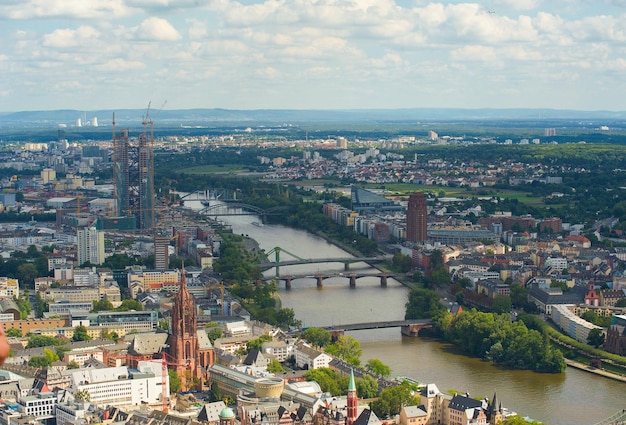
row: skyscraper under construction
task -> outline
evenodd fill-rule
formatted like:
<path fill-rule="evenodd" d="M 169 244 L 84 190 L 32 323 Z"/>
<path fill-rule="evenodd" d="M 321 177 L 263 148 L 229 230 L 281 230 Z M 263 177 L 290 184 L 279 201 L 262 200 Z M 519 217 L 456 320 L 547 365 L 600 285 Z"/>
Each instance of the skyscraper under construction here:
<path fill-rule="evenodd" d="M 113 159 L 114 193 L 117 217 L 135 217 L 137 228 L 141 230 L 148 230 L 154 228 L 154 137 L 152 129 L 152 122 L 148 122 L 147 113 L 144 122 L 144 131 L 140 134 L 135 143 L 131 143 L 128 129 L 121 130 L 119 136 L 116 132 L 115 114 L 113 114 L 112 126 L 113 130 Z M 148 132 L 148 123 L 151 127 Z"/>

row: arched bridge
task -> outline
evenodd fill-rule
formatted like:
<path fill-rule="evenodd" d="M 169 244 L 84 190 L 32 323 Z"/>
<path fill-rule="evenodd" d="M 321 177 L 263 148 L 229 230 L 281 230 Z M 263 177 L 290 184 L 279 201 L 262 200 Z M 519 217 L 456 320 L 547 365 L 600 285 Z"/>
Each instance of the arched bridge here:
<path fill-rule="evenodd" d="M 300 279 L 311 278 L 316 280 L 317 287 L 322 288 L 324 280 L 332 278 L 341 278 L 348 279 L 349 285 L 351 288 L 355 288 L 357 280 L 366 277 L 375 277 L 379 279 L 381 287 L 386 287 L 389 278 L 395 277 L 398 275 L 391 273 L 386 273 L 383 272 L 379 273 L 350 273 L 303 275 L 284 275 L 264 280 L 269 280 L 284 281 L 285 285 L 285 289 L 291 289 L 293 280 Z"/>
<path fill-rule="evenodd" d="M 432 328 L 433 324 L 432 319 L 421 319 L 417 320 L 409 320 L 385 321 L 362 323 L 349 324 L 323 327 L 320 328 L 327 330 L 332 334 L 334 339 L 348 331 L 389 328 L 396 327 L 400 327 L 403 335 L 408 336 L 417 337 L 420 331 L 425 328 Z"/>
<path fill-rule="evenodd" d="M 237 200 L 237 191 L 230 189 L 207 189 L 205 190 L 200 190 L 193 192 L 187 193 L 179 198 L 181 201 L 190 200 L 204 201 L 213 200 L 219 200 L 224 202 L 235 201 Z"/>
<path fill-rule="evenodd" d="M 222 216 L 239 216 L 246 215 L 259 216 L 264 224 L 268 215 L 280 215 L 288 208 L 285 206 L 279 206 L 266 209 L 262 209 L 252 205 L 239 202 L 228 202 L 226 203 L 220 203 L 213 205 L 207 205 L 202 209 L 198 211 L 201 214 L 215 217 Z"/>
<path fill-rule="evenodd" d="M 360 262 L 365 262 L 369 264 L 384 262 L 390 260 L 392 256 L 364 257 L 342 257 L 320 258 L 304 259 L 280 247 L 275 247 L 265 254 L 268 258 L 274 253 L 275 261 L 271 262 L 260 263 L 259 265 L 262 270 L 266 270 L 275 267 L 276 269 L 275 277 L 280 277 L 280 266 L 297 265 L 340 262 L 344 264 L 344 270 L 349 272 L 349 264 Z M 280 255 L 282 251 L 296 259 L 294 260 L 281 261 Z"/>

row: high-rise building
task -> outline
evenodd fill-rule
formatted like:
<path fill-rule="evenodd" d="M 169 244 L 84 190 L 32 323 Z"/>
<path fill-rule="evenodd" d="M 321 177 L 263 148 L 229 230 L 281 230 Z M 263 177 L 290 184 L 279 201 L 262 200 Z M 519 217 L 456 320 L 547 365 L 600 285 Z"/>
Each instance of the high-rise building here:
<path fill-rule="evenodd" d="M 79 229 L 77 233 L 77 241 L 78 261 L 79 265 L 89 262 L 95 265 L 101 265 L 104 261 L 105 255 L 104 232 L 98 230 L 94 227 L 89 228 Z"/>
<path fill-rule="evenodd" d="M 154 237 L 155 263 L 155 270 L 165 270 L 169 268 L 169 249 L 170 239 L 167 235 L 155 234 Z"/>
<path fill-rule="evenodd" d="M 427 209 L 426 200 L 423 192 L 416 192 L 411 194 L 409 198 L 407 212 L 407 220 L 406 224 L 407 230 L 407 240 L 411 242 L 422 242 L 427 240 Z"/>
<path fill-rule="evenodd" d="M 143 133 L 139 135 L 137 143 L 130 144 L 128 129 L 121 130 L 120 136 L 116 134 L 115 125 L 115 116 L 113 116 L 113 158 L 114 192 L 117 216 L 122 217 L 137 217 L 137 227 L 144 230 L 153 229 L 154 225 L 154 149 L 152 127 L 148 132 L 147 125 L 152 123 L 144 122 L 145 128 Z"/>
<path fill-rule="evenodd" d="M 138 227 L 141 229 L 152 229 L 154 226 L 154 147 L 151 134 L 144 133 L 139 135 L 138 154 L 138 219 Z"/>

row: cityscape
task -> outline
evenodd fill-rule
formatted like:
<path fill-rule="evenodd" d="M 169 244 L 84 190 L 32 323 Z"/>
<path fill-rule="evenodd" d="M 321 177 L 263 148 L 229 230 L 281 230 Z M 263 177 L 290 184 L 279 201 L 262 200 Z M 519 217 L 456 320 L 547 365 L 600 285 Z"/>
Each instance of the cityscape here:
<path fill-rule="evenodd" d="M 0 425 L 626 425 L 626 212 L 625 5 L 623 1 L 471 0 L 26 0 L 0 3 L 0 361 Z"/>
<path fill-rule="evenodd" d="M 479 400 L 469 395 L 479 384 L 446 392 L 409 370 L 392 371 L 383 358 L 360 361 L 359 337 L 390 327 L 402 341 L 428 339 L 462 326 L 460 320 L 487 320 L 479 314 L 500 314 L 511 324 L 528 312 L 554 326 L 553 347 L 531 346 L 538 357 L 518 357 L 513 351 L 496 356 L 494 347 L 506 341 L 467 353 L 510 367 L 562 374 L 575 368 L 604 381 L 624 380 L 619 361 L 624 354 L 624 255 L 618 218 L 588 220 L 570 212 L 557 215 L 551 206 L 577 202 L 568 176 L 596 172 L 587 164 L 529 161 L 514 153 L 506 163 L 479 159 L 494 148 L 536 150 L 585 146 L 559 140 L 555 128 L 529 130 L 542 135 L 512 139 L 504 127 L 499 137 L 441 136 L 435 131 L 372 138 L 339 135 L 288 140 L 282 131 L 248 128 L 225 135 L 203 135 L 159 136 L 148 108 L 135 132 L 98 119 L 99 127 L 109 127 L 109 138 L 69 141 L 65 134 L 83 127 L 83 121 L 60 127 L 53 142 L 10 141 L 2 152 L 3 188 L 2 194 L 3 327 L 13 350 L 2 366 L 4 411 L 13 420 L 107 422 L 190 420 L 251 422 L 297 416 L 302 423 L 380 421 L 388 423 L 508 423 L 528 414 L 502 386 L 493 382 Z M 321 317 L 340 313 L 336 308 L 303 321 L 289 299 L 310 286 L 330 295 L 341 286 L 354 291 L 350 299 L 369 290 L 412 292 L 406 305 L 402 300 L 391 315 L 329 323 Z M 325 254 L 279 238 L 280 247 L 260 249 L 264 231 L 279 232 L 291 206 L 282 198 L 291 191 L 294 203 L 305 199 L 327 223 L 314 230 L 345 251 L 340 255 Z M 542 186 L 544 209 L 519 215 L 519 203 L 505 197 Z M 410 299 L 434 296 L 438 301 L 434 310 L 412 310 Z M 247 223 L 249 232 L 261 232 L 260 241 L 250 235 L 237 236 L 237 220 Z M 191 184 L 176 164 L 190 160 Z M 226 170 L 216 171 L 201 162 L 207 156 Z M 443 329 L 440 317 L 449 317 L 454 327 Z M 598 413 L 596 422 L 621 419 Z M 362 401 L 377 396 L 391 405 Z M 599 135 L 622 131 L 597 127 Z M 455 160 L 458 149 L 465 151 L 466 161 Z M 393 397 L 410 397 L 394 408 Z M 283 306 L 275 306 L 272 293 L 283 299 Z M 393 302 L 394 292 L 376 294 Z"/>

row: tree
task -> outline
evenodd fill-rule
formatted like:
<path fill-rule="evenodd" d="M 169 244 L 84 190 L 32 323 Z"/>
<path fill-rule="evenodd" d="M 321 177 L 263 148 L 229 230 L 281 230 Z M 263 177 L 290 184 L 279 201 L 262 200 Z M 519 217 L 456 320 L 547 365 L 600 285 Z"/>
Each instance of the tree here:
<path fill-rule="evenodd" d="M 391 376 L 391 371 L 390 367 L 384 364 L 378 359 L 369 359 L 365 365 L 365 369 L 374 374 L 385 377 L 385 378 Z"/>
<path fill-rule="evenodd" d="M 519 415 L 516 415 L 512 416 L 508 416 L 503 420 L 502 425 L 543 425 L 543 423 L 533 420 L 530 422 L 525 418 Z"/>
<path fill-rule="evenodd" d="M 210 395 L 210 401 L 212 402 L 221 401 L 222 399 L 222 394 L 217 381 L 213 381 L 211 384 Z"/>
<path fill-rule="evenodd" d="M 360 398 L 367 399 L 373 398 L 377 396 L 379 387 L 378 383 L 375 379 L 368 375 L 364 375 L 362 378 L 356 379 L 355 383 L 357 392 Z"/>
<path fill-rule="evenodd" d="M 626 307 L 626 298 L 621 298 L 616 302 L 615 306 L 618 307 Z"/>
<path fill-rule="evenodd" d="M 30 358 L 28 362 L 28 366 L 36 368 L 44 368 L 49 367 L 50 363 L 47 357 L 43 356 L 34 356 Z"/>
<path fill-rule="evenodd" d="M 327 346 L 331 342 L 332 338 L 330 332 L 326 330 L 321 328 L 312 327 L 306 329 L 303 333 L 303 338 L 314 346 L 322 348 Z"/>
<path fill-rule="evenodd" d="M 34 278 L 38 277 L 38 273 L 37 269 L 35 265 L 30 263 L 22 263 L 18 268 L 18 278 L 21 285 L 26 285 L 30 286 L 34 284 Z"/>
<path fill-rule="evenodd" d="M 597 328 L 595 328 L 590 331 L 589 332 L 587 339 L 587 343 L 597 348 L 601 346 L 604 343 L 605 339 L 605 335 L 603 329 Z"/>
<path fill-rule="evenodd" d="M 30 335 L 28 338 L 28 342 L 26 348 L 33 348 L 49 346 L 55 346 L 64 344 L 63 340 L 48 336 L 40 335 Z"/>
<path fill-rule="evenodd" d="M 446 309 L 439 301 L 439 296 L 435 291 L 424 289 L 413 289 L 409 295 L 409 299 L 406 304 L 405 320 L 431 318 L 440 311 Z"/>
<path fill-rule="evenodd" d="M 267 366 L 267 371 L 271 373 L 281 373 L 285 371 L 285 370 L 282 365 L 278 360 L 274 359 L 271 359 Z"/>
<path fill-rule="evenodd" d="M 85 389 L 81 390 L 79 390 L 74 393 L 74 398 L 78 401 L 86 402 L 90 402 L 91 400 L 89 391 Z"/>
<path fill-rule="evenodd" d="M 506 313 L 510 312 L 512 308 L 511 297 L 507 295 L 496 295 L 493 301 L 492 308 L 494 313 Z"/>
<path fill-rule="evenodd" d="M 266 342 L 272 341 L 272 337 L 268 335 L 263 335 L 255 339 L 251 340 L 247 343 L 247 352 L 251 351 L 253 349 L 260 351 L 262 350 L 262 344 Z"/>
<path fill-rule="evenodd" d="M 126 299 L 124 300 L 123 300 L 120 306 L 115 309 L 117 311 L 143 311 L 143 306 L 139 301 L 132 299 Z"/>
<path fill-rule="evenodd" d="M 16 328 L 10 328 L 6 330 L 6 336 L 9 337 L 15 337 L 19 338 L 22 337 L 22 332 L 20 329 Z"/>
<path fill-rule="evenodd" d="M 68 369 L 77 369 L 81 366 L 74 360 L 73 360 L 69 362 L 67 366 Z"/>
<path fill-rule="evenodd" d="M 21 292 L 19 296 L 16 300 L 16 303 L 20 312 L 20 318 L 23 320 L 27 319 L 30 314 L 32 310 L 31 305 L 29 299 L 29 294 L 27 290 Z"/>
<path fill-rule="evenodd" d="M 276 318 L 276 324 L 280 327 L 285 327 L 283 328 L 292 327 L 297 327 L 301 326 L 301 321 L 296 319 L 294 310 L 291 308 L 282 308 L 277 311 Z"/>
<path fill-rule="evenodd" d="M 93 307 L 92 312 L 109 311 L 113 310 L 114 309 L 113 305 L 109 300 L 105 299 L 104 300 L 92 301 Z"/>
<path fill-rule="evenodd" d="M 49 363 L 50 364 L 59 360 L 59 356 L 53 351 L 49 349 L 45 348 L 44 348 L 43 352 L 45 356 Z"/>
<path fill-rule="evenodd" d="M 371 405 L 372 411 L 380 418 L 384 418 L 394 416 L 400 413 L 401 409 L 405 406 L 411 406 L 418 405 L 419 402 L 413 394 L 413 390 L 409 384 L 405 382 L 400 385 L 384 389 L 380 394 L 378 399 L 372 402 Z"/>
<path fill-rule="evenodd" d="M 74 333 L 72 337 L 73 342 L 74 341 L 87 341 L 92 339 L 88 334 L 87 329 L 85 326 L 79 325 L 74 329 Z"/>
<path fill-rule="evenodd" d="M 402 273 L 408 273 L 412 268 L 412 259 L 410 256 L 399 253 L 395 253 L 392 259 L 392 266 L 393 270 L 396 270 Z"/>
<path fill-rule="evenodd" d="M 168 369 L 168 373 L 170 384 L 170 393 L 177 393 L 181 391 L 182 387 L 182 382 L 179 375 L 178 375 L 174 369 Z"/>
<path fill-rule="evenodd" d="M 211 323 L 207 326 L 206 330 L 209 340 L 214 344 L 215 340 L 222 337 L 223 331 L 221 327 L 216 323 Z"/>
<path fill-rule="evenodd" d="M 339 373 L 327 368 L 318 368 L 310 370 L 305 373 L 305 379 L 317 382 L 323 392 L 327 392 L 334 396 L 344 394 L 348 386 L 349 377 L 342 377 Z"/>
<path fill-rule="evenodd" d="M 355 366 L 359 366 L 360 362 L 360 357 L 362 353 L 360 342 L 351 336 L 341 335 L 335 342 L 326 346 L 325 351 L 329 354 L 339 358 Z"/>

